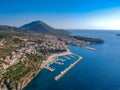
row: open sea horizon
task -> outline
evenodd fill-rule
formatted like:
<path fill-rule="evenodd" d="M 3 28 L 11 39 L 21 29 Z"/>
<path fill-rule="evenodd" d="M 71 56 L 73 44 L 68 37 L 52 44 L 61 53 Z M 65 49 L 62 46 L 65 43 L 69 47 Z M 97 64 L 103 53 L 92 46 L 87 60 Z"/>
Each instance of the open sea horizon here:
<path fill-rule="evenodd" d="M 120 31 L 114 30 L 69 30 L 71 33 L 71 35 L 76 35 L 90 37 L 103 39 L 106 42 L 102 44 L 92 44 L 88 46 L 90 46 L 97 49 L 96 51 L 89 50 L 76 46 L 69 46 L 70 51 L 83 57 L 83 59 L 77 64 L 59 80 L 58 81 L 54 81 L 54 77 L 76 60 L 76 57 L 70 60 L 66 60 L 64 65 L 60 66 L 61 65 L 56 65 L 54 64 L 50 66 L 56 69 L 54 72 L 52 72 L 45 70 L 41 70 L 39 74 L 23 89 L 26 90 L 120 90 L 120 36 L 116 36 L 116 34 L 120 34 Z M 59 58 L 65 59 L 64 57 L 60 56 Z"/>

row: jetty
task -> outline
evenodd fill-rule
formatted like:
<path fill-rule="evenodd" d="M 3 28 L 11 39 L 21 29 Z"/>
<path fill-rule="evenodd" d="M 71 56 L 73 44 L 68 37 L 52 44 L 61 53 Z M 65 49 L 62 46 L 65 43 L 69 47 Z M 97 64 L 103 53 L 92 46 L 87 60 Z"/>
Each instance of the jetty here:
<path fill-rule="evenodd" d="M 82 47 L 90 50 L 96 50 L 96 49 L 88 46 L 84 46 Z"/>
<path fill-rule="evenodd" d="M 61 72 L 61 73 L 57 75 L 54 79 L 57 81 L 58 80 L 62 77 L 72 68 L 81 60 L 83 59 L 81 58 L 83 57 L 79 56 L 78 60 L 73 63 L 68 67 L 64 70 L 62 71 Z"/>
<path fill-rule="evenodd" d="M 47 65 L 44 67 L 47 71 L 48 70 L 52 72 L 56 69 L 51 68 L 49 65 Z"/>

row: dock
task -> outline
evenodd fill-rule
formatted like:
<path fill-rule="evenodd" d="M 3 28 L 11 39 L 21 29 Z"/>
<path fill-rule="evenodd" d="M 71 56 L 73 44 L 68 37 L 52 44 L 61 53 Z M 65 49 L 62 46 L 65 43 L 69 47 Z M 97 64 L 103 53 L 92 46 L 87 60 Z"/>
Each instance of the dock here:
<path fill-rule="evenodd" d="M 72 68 L 81 60 L 82 60 L 82 57 L 80 55 L 77 61 L 76 61 L 64 70 L 62 71 L 61 72 L 61 73 L 57 75 L 54 79 L 57 81 L 58 80 L 62 77 Z"/>
<path fill-rule="evenodd" d="M 72 55 L 74 54 L 70 54 L 69 57 L 73 58 L 76 57 Z"/>
<path fill-rule="evenodd" d="M 57 59 L 57 61 L 65 62 L 64 61 L 66 60 L 62 59 Z"/>
<path fill-rule="evenodd" d="M 65 58 L 69 60 L 70 60 L 70 57 L 69 57 L 65 55 L 64 56 Z"/>
<path fill-rule="evenodd" d="M 63 65 L 65 64 L 61 62 L 57 62 L 56 60 L 55 64 Z"/>

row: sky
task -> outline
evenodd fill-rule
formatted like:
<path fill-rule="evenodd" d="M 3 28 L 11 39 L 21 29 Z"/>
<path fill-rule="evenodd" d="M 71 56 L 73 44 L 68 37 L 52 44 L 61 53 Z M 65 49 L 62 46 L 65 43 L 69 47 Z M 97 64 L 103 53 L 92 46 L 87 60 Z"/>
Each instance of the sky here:
<path fill-rule="evenodd" d="M 26 23 L 32 22 L 33 21 L 40 20 L 55 28 L 68 29 L 91 29 L 116 30 L 120 30 L 120 0 L 0 0 L 0 25 L 6 25 L 15 26 L 19 27 Z"/>

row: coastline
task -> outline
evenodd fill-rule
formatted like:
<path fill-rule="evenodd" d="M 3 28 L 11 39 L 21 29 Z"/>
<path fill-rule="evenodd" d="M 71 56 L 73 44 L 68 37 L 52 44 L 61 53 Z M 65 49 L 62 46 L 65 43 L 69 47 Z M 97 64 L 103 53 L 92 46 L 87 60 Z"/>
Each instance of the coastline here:
<path fill-rule="evenodd" d="M 45 65 L 49 64 L 49 63 L 53 62 L 55 57 L 64 56 L 65 55 L 72 54 L 72 53 L 67 47 L 67 51 L 60 53 L 50 54 L 52 55 L 48 56 L 46 60 L 42 62 L 38 71 L 39 72 L 36 72 L 35 76 L 29 79 L 29 81 L 28 81 L 23 85 L 21 89 L 24 89 L 36 76 L 40 73 L 41 69 L 43 69 Z"/>
<path fill-rule="evenodd" d="M 49 56 L 48 56 L 47 60 L 42 62 L 41 67 L 41 69 L 45 67 L 43 66 L 50 64 L 50 63 L 55 61 L 57 59 L 53 59 L 60 56 L 69 55 L 67 54 L 72 54 L 72 51 L 71 53 L 69 49 L 66 50 L 68 51 L 60 53 L 52 54 Z"/>

